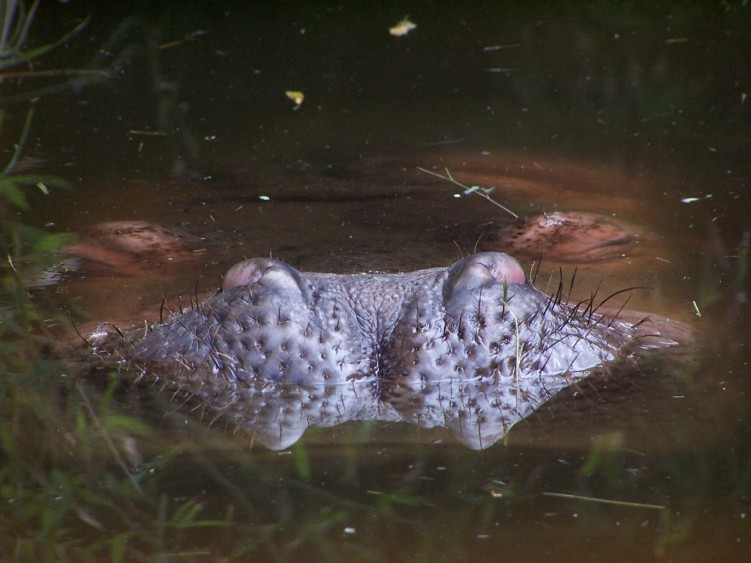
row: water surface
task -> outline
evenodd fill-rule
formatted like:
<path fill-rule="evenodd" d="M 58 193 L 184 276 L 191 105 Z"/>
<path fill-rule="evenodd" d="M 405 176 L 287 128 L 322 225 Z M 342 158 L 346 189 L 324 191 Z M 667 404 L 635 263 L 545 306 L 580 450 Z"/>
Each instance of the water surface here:
<path fill-rule="evenodd" d="M 251 555 L 264 560 L 540 560 L 554 557 L 564 560 L 742 560 L 749 555 L 748 310 L 732 280 L 740 274 L 736 248 L 748 228 L 749 190 L 749 9 L 743 2 L 717 6 L 584 4 L 536 6 L 486 2 L 451 8 L 426 2 L 402 6 L 363 7 L 345 4 L 308 7 L 286 1 L 248 7 L 222 3 L 150 4 L 138 14 L 141 22 L 112 43 L 110 62 L 134 46 L 152 45 L 125 59 L 110 82 L 41 101 L 37 117 L 34 150 L 76 190 L 39 199 L 27 221 L 76 233 L 104 221 L 145 220 L 185 229 L 202 250 L 188 268 L 157 269 L 150 275 L 78 275 L 54 289 L 86 310 L 91 322 L 158 319 L 161 298 L 215 290 L 226 268 L 247 256 L 274 256 L 302 270 L 339 272 L 402 271 L 446 265 L 484 245 L 489 223 L 508 224 L 511 219 L 489 202 L 417 169 L 448 170 L 464 184 L 495 188 L 491 196 L 523 216 L 552 211 L 588 211 L 630 222 L 645 233 L 642 246 L 607 264 L 579 264 L 573 298 L 635 286 L 627 306 L 692 324 L 698 334 L 695 359 L 666 358 L 644 366 L 631 385 L 560 404 L 517 425 L 503 440 L 481 451 L 470 450 L 447 431 L 397 423 L 352 422 L 332 427 L 311 427 L 297 443 L 279 452 L 262 447 L 250 434 L 200 408 L 189 412 L 137 388 L 121 395 L 118 409 L 149 424 L 152 434 L 129 441 L 142 487 L 161 501 L 152 521 L 159 526 L 188 500 L 201 504 L 201 518 L 223 521 L 224 526 L 166 530 L 150 545 L 138 527 L 132 542 L 147 554 L 180 553 L 195 560 Z M 88 11 L 93 19 L 80 40 L 57 54 L 59 65 L 83 65 L 132 13 L 83 4 L 50 7 L 50 34 Z M 576 268 L 542 256 L 537 287 L 556 287 L 561 270 L 568 281 Z M 418 27 L 402 38 L 387 32 L 406 12 Z M 123 524 L 96 514 L 102 529 L 116 534 Z M 306 97 L 297 110 L 285 91 L 301 90 Z M 107 473 L 119 473 L 106 448 L 101 449 Z"/>

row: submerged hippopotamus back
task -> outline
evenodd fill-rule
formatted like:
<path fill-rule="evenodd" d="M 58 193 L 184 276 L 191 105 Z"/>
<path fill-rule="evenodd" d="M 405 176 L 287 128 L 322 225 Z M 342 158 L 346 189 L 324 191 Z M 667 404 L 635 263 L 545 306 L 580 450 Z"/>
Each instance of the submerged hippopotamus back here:
<path fill-rule="evenodd" d="M 505 254 L 489 252 L 466 257 L 451 266 L 392 275 L 302 273 L 278 260 L 258 258 L 239 263 L 226 274 L 222 293 L 156 327 L 136 345 L 135 355 L 152 373 L 189 374 L 196 380 L 219 377 L 227 381 L 255 381 L 335 384 L 370 377 L 391 389 L 394 383 L 410 386 L 421 383 L 481 378 L 500 383 L 531 381 L 568 384 L 572 377 L 614 358 L 623 345 L 637 337 L 632 325 L 599 315 L 592 303 L 570 307 L 526 284 L 521 265 Z"/>

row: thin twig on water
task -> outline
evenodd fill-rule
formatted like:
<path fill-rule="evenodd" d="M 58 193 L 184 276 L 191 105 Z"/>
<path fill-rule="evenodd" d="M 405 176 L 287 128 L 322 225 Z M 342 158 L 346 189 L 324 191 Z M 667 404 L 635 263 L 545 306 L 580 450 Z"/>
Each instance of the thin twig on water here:
<path fill-rule="evenodd" d="M 627 507 L 652 509 L 657 510 L 662 510 L 666 509 L 666 506 L 662 505 L 621 501 L 569 494 L 552 492 L 543 492 L 542 495 L 544 496 L 585 501 L 604 504 Z"/>
<path fill-rule="evenodd" d="M 456 180 L 451 174 L 448 168 L 444 168 L 446 174 L 445 176 L 435 172 L 419 167 L 416 168 L 421 171 L 448 181 L 464 189 L 464 191 L 461 195 L 467 196 L 465 195 L 475 194 L 486 199 L 487 200 L 509 214 L 516 219 L 518 215 L 492 198 L 489 194 L 493 191 L 494 188 L 485 188 L 477 185 L 467 186 Z"/>

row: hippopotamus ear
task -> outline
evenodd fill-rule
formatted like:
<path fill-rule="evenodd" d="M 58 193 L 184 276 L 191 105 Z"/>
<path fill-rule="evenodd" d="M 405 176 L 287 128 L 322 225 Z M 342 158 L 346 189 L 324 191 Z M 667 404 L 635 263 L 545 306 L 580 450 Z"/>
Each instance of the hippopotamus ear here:
<path fill-rule="evenodd" d="M 222 292 L 227 292 L 237 286 L 251 286 L 257 283 L 267 289 L 282 292 L 291 290 L 305 295 L 303 277 L 298 270 L 281 261 L 268 258 L 253 258 L 238 263 L 231 267 L 224 276 L 222 287 Z"/>
<path fill-rule="evenodd" d="M 525 283 L 525 277 L 524 272 L 519 263 L 512 257 L 504 253 L 486 252 L 469 256 L 457 262 L 450 267 L 448 277 L 444 286 L 444 300 L 449 300 L 487 286 L 495 284 Z"/>

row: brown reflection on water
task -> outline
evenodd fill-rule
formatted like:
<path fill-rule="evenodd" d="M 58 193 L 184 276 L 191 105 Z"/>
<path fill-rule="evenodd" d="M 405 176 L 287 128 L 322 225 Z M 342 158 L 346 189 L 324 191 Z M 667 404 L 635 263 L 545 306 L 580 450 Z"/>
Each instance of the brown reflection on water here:
<path fill-rule="evenodd" d="M 131 200 L 139 204 L 127 210 L 119 201 L 117 217 L 142 217 L 187 231 L 201 251 L 182 269 L 179 263 L 146 276 L 149 262 L 128 277 L 118 277 L 111 267 L 106 276 L 88 275 L 70 284 L 69 290 L 91 314 L 91 327 L 102 321 L 136 327 L 143 319 L 158 320 L 163 297 L 167 296 L 168 311 L 176 311 L 217 288 L 223 272 L 233 263 L 247 257 L 272 255 L 304 270 L 349 273 L 367 271 L 402 271 L 448 264 L 482 244 L 484 230 L 513 222 L 490 203 L 478 197 L 455 198 L 455 187 L 417 171 L 414 165 L 435 162 L 454 171 L 466 185 L 482 184 L 496 187 L 494 195 L 521 212 L 537 213 L 555 209 L 601 213 L 605 195 L 616 190 L 611 213 L 650 231 L 649 248 L 639 247 L 633 256 L 618 256 L 603 262 L 578 264 L 574 286 L 569 287 L 574 268 L 570 263 L 544 257 L 535 284 L 550 293 L 555 293 L 563 270 L 564 293 L 572 303 L 598 292 L 597 302 L 626 287 L 646 288 L 626 292 L 606 304 L 613 311 L 622 306 L 686 321 L 691 321 L 686 299 L 672 283 L 665 257 L 679 254 L 675 244 L 660 231 L 661 225 L 649 202 L 650 187 L 659 189 L 659 181 L 628 181 L 615 172 L 571 162 L 546 162 L 539 157 L 521 165 L 519 157 L 443 150 L 356 162 L 334 175 L 315 171 L 284 173 L 272 165 L 266 171 L 258 164 L 251 170 L 223 162 L 232 172 L 189 181 L 163 181 L 157 202 L 151 204 L 147 187 Z M 509 435 L 510 443 L 529 443 L 584 448 L 601 432 L 602 414 L 613 400 L 626 405 L 606 416 L 611 432 L 625 434 L 629 443 L 653 450 L 654 425 L 639 422 L 644 412 L 660 426 L 676 430 L 683 438 L 669 441 L 670 447 L 713 436 L 702 417 L 685 418 L 681 413 L 696 412 L 695 393 L 702 393 L 704 404 L 720 407 L 728 396 L 681 380 L 682 374 L 663 375 L 655 372 L 662 383 L 641 394 L 620 388 L 587 398 L 590 416 L 580 411 L 573 417 L 562 417 L 566 404 L 545 425 L 552 433 L 523 424 Z M 503 435 L 503 427 L 493 439 L 487 438 L 481 448 Z M 483 442 L 483 436 L 463 440 Z M 114 208 L 100 200 L 103 210 Z M 283 448 L 295 442 L 283 440 Z M 263 183 L 255 178 L 274 178 Z M 116 219 L 107 213 L 101 219 Z"/>
<path fill-rule="evenodd" d="M 454 197 L 462 189 L 418 171 L 418 165 L 450 169 L 464 184 L 494 187 L 493 196 L 523 217 L 558 211 L 592 212 L 626 221 L 641 235 L 636 245 L 604 261 L 557 261 L 553 246 L 541 243 L 537 257 L 532 250 L 517 256 L 540 289 L 553 294 L 561 281 L 571 302 L 588 298 L 595 290 L 603 301 L 613 292 L 635 287 L 609 306 L 618 307 L 628 299 L 628 308 L 686 319 L 692 314 L 683 288 L 672 281 L 682 268 L 680 245 L 665 233 L 664 219 L 656 213 L 647 196 L 650 189 L 660 192 L 659 180 L 632 182 L 616 173 L 574 162 L 546 162 L 542 159 L 455 149 L 451 152 L 444 149 L 352 162 L 333 175 L 320 171 L 282 171 L 270 162 L 268 171 L 261 162 L 251 168 L 223 159 L 220 164 L 228 169 L 193 180 L 166 180 L 112 187 L 97 198 L 96 207 L 74 216 L 72 222 L 57 221 L 62 227 L 82 231 L 104 221 L 143 220 L 189 233 L 195 254 L 183 268 L 177 260 L 168 267 L 149 256 L 142 257 L 133 272 L 126 272 L 130 258 L 125 255 L 120 266 L 115 259 L 96 276 L 96 263 L 69 287 L 95 320 L 122 321 L 143 314 L 152 320 L 163 297 L 185 299 L 214 290 L 230 264 L 254 256 L 274 256 L 302 270 L 343 273 L 404 271 L 446 265 L 478 249 L 508 251 L 501 236 L 492 236 L 516 222 L 489 202 L 475 196 Z M 609 213 L 604 215 L 601 202 L 615 191 Z"/>

